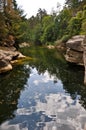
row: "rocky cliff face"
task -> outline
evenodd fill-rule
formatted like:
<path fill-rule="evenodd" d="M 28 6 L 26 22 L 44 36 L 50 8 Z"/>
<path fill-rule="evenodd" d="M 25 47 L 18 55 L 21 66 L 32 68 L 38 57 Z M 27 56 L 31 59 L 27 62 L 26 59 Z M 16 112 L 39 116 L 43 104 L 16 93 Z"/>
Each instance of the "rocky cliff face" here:
<path fill-rule="evenodd" d="M 86 86 L 86 35 L 85 38 L 84 38 L 82 43 L 83 49 L 83 59 L 85 70 L 84 83 Z"/>
<path fill-rule="evenodd" d="M 68 62 L 75 63 L 78 65 L 83 65 L 85 67 L 85 71 L 84 84 L 86 84 L 86 36 L 84 35 L 76 35 L 78 36 L 74 36 L 69 40 L 67 41 L 66 46 L 66 53 L 65 57 Z"/>

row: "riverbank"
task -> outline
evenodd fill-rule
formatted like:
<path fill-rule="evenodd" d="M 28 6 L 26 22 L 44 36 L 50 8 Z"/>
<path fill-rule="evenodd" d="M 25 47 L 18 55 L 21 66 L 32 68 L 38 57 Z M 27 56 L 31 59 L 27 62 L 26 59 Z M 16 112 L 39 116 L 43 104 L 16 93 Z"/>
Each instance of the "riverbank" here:
<path fill-rule="evenodd" d="M 12 70 L 13 66 L 12 68 L 12 64 L 16 62 L 20 59 L 22 59 L 26 57 L 23 55 L 18 51 L 17 51 L 15 47 L 0 47 L 0 73 L 2 73 Z"/>
<path fill-rule="evenodd" d="M 44 46 L 44 47 L 52 50 L 53 49 L 57 49 L 55 50 L 61 51 L 61 54 L 64 50 L 64 53 L 66 61 L 70 62 L 71 63 L 78 64 L 76 65 L 81 65 L 85 68 L 86 68 L 86 60 L 85 56 L 86 58 L 85 54 L 86 55 L 85 51 L 86 53 L 85 45 L 86 43 L 84 39 L 85 39 L 85 35 L 81 36 L 83 35 L 77 35 L 79 36 L 75 36 L 70 39 L 65 43 L 62 43 L 56 46 L 57 45 L 52 45 Z M 15 62 L 18 62 L 19 59 L 25 58 L 25 56 L 21 53 L 18 51 L 17 51 L 15 47 L 0 47 L 0 73 L 6 72 L 12 70 L 13 67 L 12 67 Z M 22 43 L 20 47 L 21 48 L 27 47 L 27 50 L 29 46 L 30 48 L 30 44 L 24 43 Z M 86 84 L 86 69 L 85 69 L 84 84 Z M 23 50 L 22 51 L 23 53 Z"/>

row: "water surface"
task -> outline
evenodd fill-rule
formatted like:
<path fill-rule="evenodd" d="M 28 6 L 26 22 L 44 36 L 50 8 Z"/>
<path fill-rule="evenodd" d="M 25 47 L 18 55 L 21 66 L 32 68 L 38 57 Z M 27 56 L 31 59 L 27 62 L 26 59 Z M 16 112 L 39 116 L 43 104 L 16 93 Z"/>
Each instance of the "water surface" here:
<path fill-rule="evenodd" d="M 26 55 L 31 57 L 31 60 L 27 60 L 22 63 L 23 64 L 15 65 L 13 70 L 3 75 L 0 75 L 0 130 L 84 130 L 86 126 L 86 86 L 83 85 L 84 70 L 80 67 L 74 66 L 75 65 L 70 65 L 65 61 L 63 56 L 56 50 L 50 50 L 40 47 L 35 47 L 31 48 L 25 48 L 21 51 Z"/>

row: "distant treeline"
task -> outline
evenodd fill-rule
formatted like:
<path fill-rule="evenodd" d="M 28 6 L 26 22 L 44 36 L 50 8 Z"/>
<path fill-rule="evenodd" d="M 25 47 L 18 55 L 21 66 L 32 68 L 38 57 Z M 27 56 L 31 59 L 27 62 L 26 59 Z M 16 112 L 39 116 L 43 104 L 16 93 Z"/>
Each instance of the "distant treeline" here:
<path fill-rule="evenodd" d="M 18 8 L 18 6 L 16 2 L 16 0 L 10 0 L 4 1 L 6 0 L 1 0 L 0 3 L 0 44 L 4 44 L 8 38 L 9 35 L 13 36 L 15 39 L 15 41 L 16 43 L 27 42 L 38 44 L 53 44 L 58 40 L 62 40 L 60 41 L 65 42 L 72 36 L 82 34 L 86 35 L 86 0 L 65 0 L 65 4 L 62 10 L 58 10 L 60 9 L 60 5 L 58 3 L 57 8 L 57 10 L 53 10 L 51 14 L 48 14 L 46 10 L 44 9 L 39 8 L 38 12 L 37 12 L 36 16 L 33 16 L 27 20 L 22 9 Z"/>

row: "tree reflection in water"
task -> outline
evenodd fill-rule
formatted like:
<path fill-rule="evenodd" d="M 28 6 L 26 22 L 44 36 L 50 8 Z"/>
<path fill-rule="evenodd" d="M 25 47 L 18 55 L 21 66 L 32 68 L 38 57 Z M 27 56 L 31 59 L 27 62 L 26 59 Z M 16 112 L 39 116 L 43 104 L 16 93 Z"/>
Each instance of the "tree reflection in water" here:
<path fill-rule="evenodd" d="M 24 89 L 24 84 L 25 84 L 27 80 L 27 76 L 29 77 L 30 70 L 29 69 L 25 69 L 24 66 L 20 65 L 22 66 L 15 67 L 14 70 L 13 70 L 10 72 L 6 74 L 0 75 L 0 123 L 3 122 L 3 121 L 14 117 L 14 112 L 17 108 L 18 100 L 19 99 L 21 90 Z"/>
<path fill-rule="evenodd" d="M 86 107 L 86 88 L 83 84 L 84 71 L 82 67 L 78 67 L 73 65 L 68 65 L 68 64 L 64 59 L 62 55 L 56 50 L 47 50 L 46 48 L 39 47 L 35 47 L 31 48 L 23 48 L 23 53 L 28 56 L 28 55 L 32 57 L 32 60 L 26 61 L 21 65 L 15 66 L 13 70 L 7 74 L 3 75 L 0 76 L 0 123 L 1 123 L 6 120 L 10 120 L 9 124 L 10 124 L 12 128 L 16 123 L 16 129 L 20 130 L 20 128 L 26 128 L 25 130 L 28 128 L 31 130 L 37 129 L 38 130 L 48 127 L 50 128 L 49 130 L 53 127 L 53 129 L 59 127 L 60 130 L 66 129 L 70 130 L 75 129 L 75 128 L 71 126 L 71 129 L 68 124 L 65 124 L 65 128 L 64 125 L 60 126 L 59 121 L 55 122 L 56 118 L 57 115 L 52 114 L 55 112 L 58 113 L 58 118 L 61 118 L 66 119 L 68 113 L 69 118 L 70 117 L 71 117 L 70 113 L 75 113 L 73 116 L 73 119 L 77 113 L 78 115 L 77 111 L 70 112 L 73 108 L 71 106 L 77 105 L 77 101 L 79 101 L 85 109 Z M 61 109 L 59 111 L 58 104 L 59 104 L 62 109 L 61 102 L 65 107 L 65 113 L 64 111 L 62 115 L 61 114 L 57 112 L 63 110 Z M 49 117 L 48 108 L 49 107 L 51 114 Z M 66 110 L 70 106 L 71 110 Z M 52 101 L 52 103 L 50 107 L 49 106 L 51 101 Z M 48 123 L 51 122 L 51 125 Z"/>

